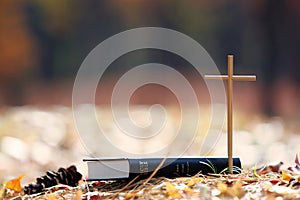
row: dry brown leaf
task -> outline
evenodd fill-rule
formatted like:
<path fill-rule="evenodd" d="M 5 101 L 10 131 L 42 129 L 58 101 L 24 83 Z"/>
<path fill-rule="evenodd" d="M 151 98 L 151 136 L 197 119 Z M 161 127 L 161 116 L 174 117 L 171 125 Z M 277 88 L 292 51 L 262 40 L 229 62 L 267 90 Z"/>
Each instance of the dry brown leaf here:
<path fill-rule="evenodd" d="M 99 193 L 97 192 L 88 192 L 83 195 L 82 196 L 82 200 L 100 200 L 101 199 Z"/>
<path fill-rule="evenodd" d="M 283 164 L 283 162 L 279 162 L 279 163 L 272 165 L 263 166 L 263 167 L 257 169 L 256 168 L 257 174 L 261 175 L 266 174 L 270 172 L 277 172 L 277 174 L 280 170 L 280 168 Z"/>
<path fill-rule="evenodd" d="M 242 187 L 242 182 L 240 181 L 238 181 L 234 183 L 233 186 L 229 187 L 224 183 L 220 182 L 217 185 L 217 187 L 220 192 L 220 196 L 224 195 L 225 196 L 235 197 L 242 198 L 240 197 L 244 196 L 245 192 L 243 188 Z"/>
<path fill-rule="evenodd" d="M 287 169 L 291 171 L 295 174 L 300 175 L 300 165 L 298 157 L 298 154 L 296 154 L 295 163 L 296 164 L 295 167 L 290 167 Z"/>
<path fill-rule="evenodd" d="M 245 192 L 243 188 L 242 187 L 243 185 L 241 181 L 237 181 L 231 188 L 231 191 L 232 189 L 234 195 L 239 198 L 243 197 L 245 194 Z"/>
<path fill-rule="evenodd" d="M 268 181 L 274 185 L 279 183 L 283 180 L 277 179 L 271 179 Z"/>

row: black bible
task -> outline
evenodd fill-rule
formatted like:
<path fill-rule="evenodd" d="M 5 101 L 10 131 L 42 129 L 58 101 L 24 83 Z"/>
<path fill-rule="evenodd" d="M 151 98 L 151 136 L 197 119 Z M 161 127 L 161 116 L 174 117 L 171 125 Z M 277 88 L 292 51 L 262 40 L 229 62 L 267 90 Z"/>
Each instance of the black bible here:
<path fill-rule="evenodd" d="M 163 164 L 158 170 L 155 175 L 157 177 L 165 177 L 169 178 L 182 177 L 194 176 L 198 173 L 204 174 L 213 173 L 221 173 L 226 172 L 226 169 L 228 169 L 228 157 L 182 157 L 176 158 L 168 157 L 167 159 L 161 158 L 92 158 L 84 159 L 83 161 L 87 162 L 88 168 L 88 180 L 103 180 L 126 179 L 131 179 L 137 176 L 144 177 L 150 176 L 153 171 L 157 169 L 159 165 L 163 162 Z M 233 160 L 233 165 L 234 173 L 241 173 L 241 160 L 236 156 Z"/>

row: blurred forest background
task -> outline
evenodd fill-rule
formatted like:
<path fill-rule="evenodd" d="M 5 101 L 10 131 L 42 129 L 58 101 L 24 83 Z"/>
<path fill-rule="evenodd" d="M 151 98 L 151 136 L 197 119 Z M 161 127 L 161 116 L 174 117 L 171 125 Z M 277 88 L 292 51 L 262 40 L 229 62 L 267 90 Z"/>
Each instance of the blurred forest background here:
<path fill-rule="evenodd" d="M 36 0 L 24 1 L 15 1 L 3 0 L 0 4 L 0 51 L 0 101 L 1 105 L 50 104 L 56 104 L 71 105 L 72 82 L 83 60 L 96 45 L 111 36 L 125 30 L 145 26 L 155 26 L 173 29 L 184 33 L 198 41 L 208 52 L 215 61 L 221 72 L 226 72 L 226 55 L 235 54 L 236 73 L 250 73 L 258 76 L 255 98 L 241 99 L 249 110 L 255 109 L 267 114 L 292 116 L 299 115 L 300 58 L 298 54 L 300 49 L 300 4 L 297 0 L 285 1 L 260 0 L 239 2 L 233 1 L 222 1 L 218 2 L 202 1 L 138 1 L 134 0 L 116 1 L 79 1 L 75 0 L 53 1 L 40 1 Z M 180 67 L 184 70 L 185 66 L 179 66 L 178 61 L 165 56 L 158 61 L 174 66 Z M 122 66 L 113 70 L 112 74 L 124 70 L 129 60 L 139 59 L 138 54 L 122 61 Z"/>
<path fill-rule="evenodd" d="M 0 160 L 8 166 L 0 168 L 0 172 L 15 174 L 11 167 L 21 163 L 27 172 L 31 170 L 33 174 L 39 174 L 38 167 L 33 169 L 33 163 L 52 168 L 57 165 L 57 160 L 65 164 L 79 155 L 73 152 L 69 159 L 63 152 L 67 149 L 73 149 L 72 138 L 69 132 L 75 132 L 70 124 L 71 114 L 66 111 L 72 104 L 72 87 L 77 72 L 83 60 L 94 47 L 112 35 L 133 28 L 153 26 L 174 29 L 191 37 L 200 43 L 208 52 L 222 73 L 227 71 L 227 54 L 235 54 L 235 74 L 256 74 L 258 78 L 257 83 L 239 83 L 235 85 L 234 102 L 235 108 L 249 115 L 279 116 L 299 129 L 300 110 L 300 0 L 262 0 L 242 1 L 224 0 L 220 1 L 198 0 L 181 1 L 125 0 L 82 1 L 76 0 L 27 0 L 0 0 L 0 76 L 1 136 L 5 136 L 1 144 Z M 108 93 L 107 98 L 97 98 L 98 105 L 109 103 L 110 92 L 115 80 L 132 66 L 149 62 L 157 62 L 169 65 L 179 70 L 193 81 L 196 77 L 190 67 L 173 55 L 155 51 L 141 51 L 121 57 L 106 73 L 106 84 L 99 93 Z M 169 103 L 174 99 L 167 91 L 163 97 L 146 91 L 132 102 L 139 104 L 150 104 L 154 102 Z M 275 121 L 258 127 L 260 136 L 266 131 L 273 132 L 263 141 L 281 140 L 284 136 L 277 137 L 271 134 L 278 132 L 283 133 L 282 122 Z M 52 105 L 65 106 L 58 112 L 42 112 L 25 108 L 16 114 L 15 110 L 8 111 L 5 109 L 25 105 L 31 105 L 45 108 Z M 35 150 L 30 153 L 29 140 L 35 137 L 35 133 L 41 134 L 41 142 L 31 145 Z M 153 91 L 159 94 L 162 89 L 154 86 Z M 16 132 L 20 135 L 15 138 L 7 136 Z M 23 165 L 27 157 L 31 159 L 30 164 Z M 59 153 L 55 152 L 57 144 L 60 145 Z M 293 157 L 298 149 L 294 149 L 291 153 Z M 249 162 L 250 164 L 260 161 L 255 159 Z M 28 123 L 35 128 L 29 130 Z M 81 163 L 81 157 L 77 157 L 77 162 Z M 26 137 L 20 136 L 25 131 Z M 61 157 L 53 159 L 53 155 Z M 276 143 L 276 148 L 282 147 Z M 17 152 L 12 151 L 13 146 Z M 287 143 L 281 148 L 286 148 Z"/>

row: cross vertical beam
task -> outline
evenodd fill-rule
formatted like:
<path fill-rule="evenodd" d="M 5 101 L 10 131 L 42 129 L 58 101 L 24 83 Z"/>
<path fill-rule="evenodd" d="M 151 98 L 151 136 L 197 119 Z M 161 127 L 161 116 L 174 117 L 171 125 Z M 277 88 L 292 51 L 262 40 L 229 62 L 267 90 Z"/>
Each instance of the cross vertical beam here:
<path fill-rule="evenodd" d="M 233 95 L 233 81 L 256 81 L 256 76 L 254 75 L 245 75 L 247 76 L 239 75 L 234 75 L 233 70 L 233 55 L 228 55 L 228 74 L 226 75 L 206 75 L 203 77 L 207 80 L 223 80 L 227 81 L 227 140 L 228 160 L 228 169 L 229 173 L 233 173 L 233 122 L 233 107 L 232 103 Z"/>
<path fill-rule="evenodd" d="M 228 159 L 229 173 L 232 173 L 233 159 L 233 143 L 233 118 L 232 106 L 233 86 L 233 79 L 232 81 L 233 73 L 233 55 L 228 55 L 228 71 L 227 90 L 227 134 L 227 143 Z"/>

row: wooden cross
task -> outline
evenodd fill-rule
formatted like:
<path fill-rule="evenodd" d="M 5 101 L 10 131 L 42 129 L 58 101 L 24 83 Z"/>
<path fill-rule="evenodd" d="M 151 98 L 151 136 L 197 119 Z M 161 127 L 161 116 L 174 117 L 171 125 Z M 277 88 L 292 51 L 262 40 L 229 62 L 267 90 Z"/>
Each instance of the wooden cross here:
<path fill-rule="evenodd" d="M 228 167 L 229 173 L 233 173 L 233 157 L 232 152 L 233 146 L 232 142 L 233 134 L 233 115 L 232 106 L 233 86 L 233 81 L 256 81 L 256 76 L 254 75 L 234 75 L 233 72 L 233 55 L 228 55 L 228 75 L 206 75 L 203 77 L 207 80 L 226 80 L 227 82 L 227 135 L 228 133 L 227 138 L 228 158 Z"/>

